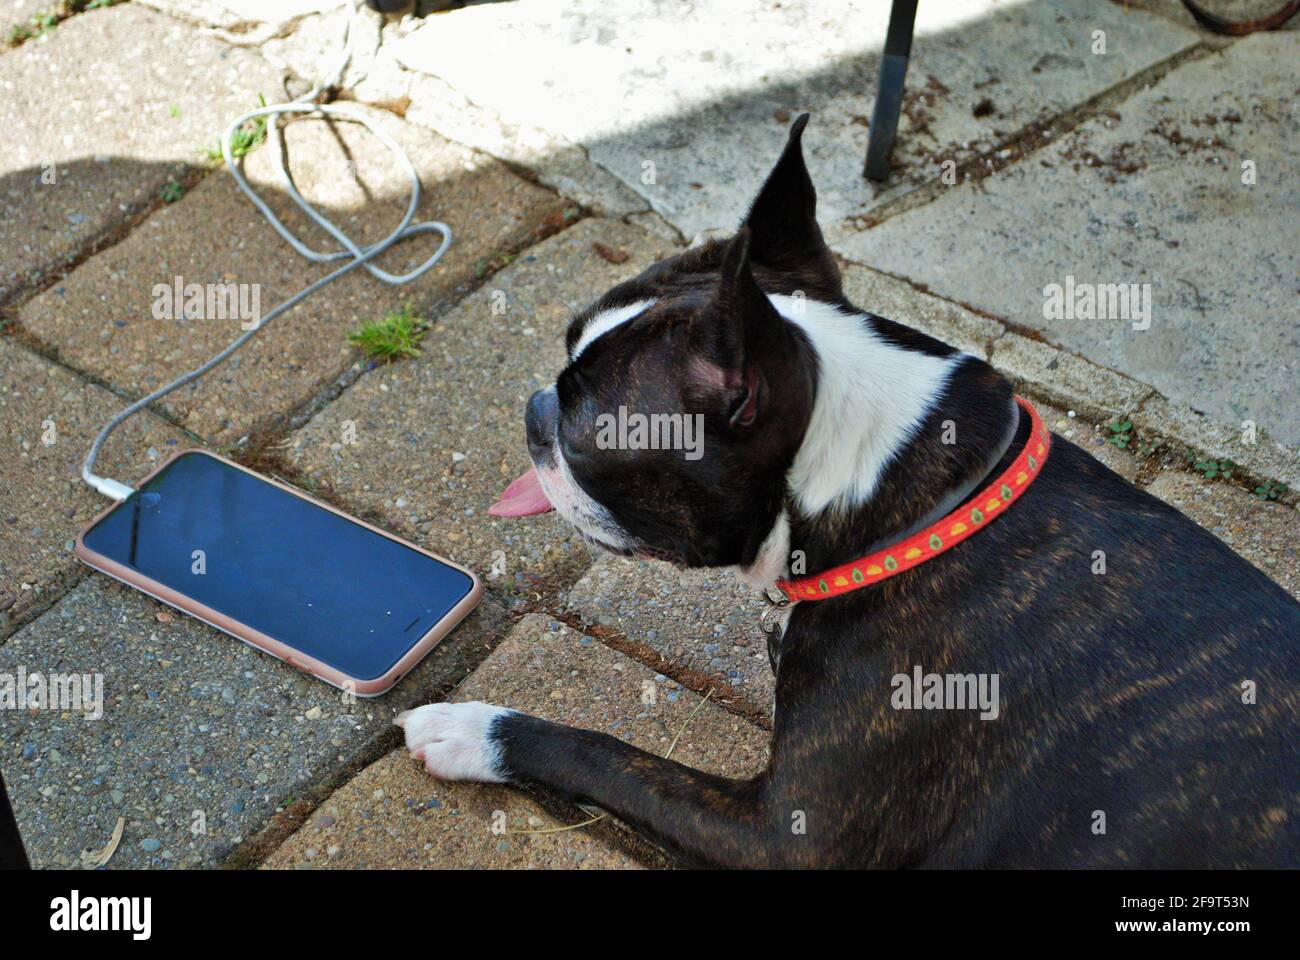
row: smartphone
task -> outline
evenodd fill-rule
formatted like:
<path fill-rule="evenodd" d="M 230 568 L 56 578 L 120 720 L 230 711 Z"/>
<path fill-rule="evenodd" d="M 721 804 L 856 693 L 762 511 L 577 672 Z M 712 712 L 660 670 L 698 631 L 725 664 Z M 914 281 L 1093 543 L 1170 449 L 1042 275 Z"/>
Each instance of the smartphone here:
<path fill-rule="evenodd" d="M 318 678 L 361 696 L 379 696 L 412 669 L 480 600 L 483 585 L 472 572 L 210 452 L 191 448 L 177 453 L 146 478 L 130 496 L 98 516 L 76 539 L 76 554 L 87 564 Z"/>

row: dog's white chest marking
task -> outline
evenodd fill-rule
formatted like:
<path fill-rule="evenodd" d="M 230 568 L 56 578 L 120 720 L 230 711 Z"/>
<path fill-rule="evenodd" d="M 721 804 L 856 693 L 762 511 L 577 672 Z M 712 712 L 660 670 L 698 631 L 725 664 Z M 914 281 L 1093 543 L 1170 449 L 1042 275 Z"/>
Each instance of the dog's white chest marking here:
<path fill-rule="evenodd" d="M 800 510 L 812 516 L 831 508 L 852 508 L 871 497 L 886 466 L 913 438 L 927 412 L 939 399 L 955 366 L 967 357 L 962 352 L 939 358 L 892 345 L 868 326 L 863 315 L 822 302 L 772 294 L 768 297 L 781 315 L 804 330 L 817 354 L 819 371 L 816 401 L 806 435 L 789 474 L 789 484 Z"/>

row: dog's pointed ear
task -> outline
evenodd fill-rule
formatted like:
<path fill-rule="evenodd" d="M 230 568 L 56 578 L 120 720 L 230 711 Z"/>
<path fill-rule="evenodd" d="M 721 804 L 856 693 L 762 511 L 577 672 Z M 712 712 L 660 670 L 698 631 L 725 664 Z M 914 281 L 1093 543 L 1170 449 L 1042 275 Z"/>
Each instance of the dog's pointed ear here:
<path fill-rule="evenodd" d="M 712 347 L 716 361 L 714 385 L 727 392 L 729 418 L 733 427 L 749 427 L 766 404 L 768 392 L 763 369 L 771 352 L 780 349 L 779 341 L 786 323 L 754 279 L 751 264 L 751 232 L 743 226 L 723 253 L 720 282 L 714 300 L 714 313 L 717 319 Z"/>
<path fill-rule="evenodd" d="M 723 255 L 720 281 L 716 295 L 716 308 L 721 321 L 719 326 L 720 344 L 724 355 L 738 361 L 753 358 L 767 347 L 785 322 L 755 280 L 751 264 L 753 237 L 749 227 L 742 227 L 728 245 Z"/>
<path fill-rule="evenodd" d="M 816 218 L 816 193 L 803 156 L 802 135 L 810 116 L 806 113 L 799 116 L 792 125 L 786 147 L 764 183 L 743 224 L 752 233 L 751 256 L 753 262 L 778 274 L 795 289 L 801 289 L 819 299 L 835 300 L 842 297 L 841 277 L 833 256 L 826 244 Z"/>

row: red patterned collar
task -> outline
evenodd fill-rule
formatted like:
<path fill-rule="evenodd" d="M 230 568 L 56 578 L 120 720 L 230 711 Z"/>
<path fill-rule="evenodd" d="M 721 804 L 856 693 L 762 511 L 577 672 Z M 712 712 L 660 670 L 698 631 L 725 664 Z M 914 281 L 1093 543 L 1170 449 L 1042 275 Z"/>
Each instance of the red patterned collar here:
<path fill-rule="evenodd" d="M 1050 451 L 1051 437 L 1037 412 L 1025 398 L 1017 396 L 1016 401 L 1031 419 L 1031 430 L 1025 446 L 1010 467 L 979 493 L 943 518 L 904 540 L 858 559 L 819 573 L 777 583 L 774 589 L 791 603 L 831 598 L 881 581 L 925 562 L 946 551 L 986 526 L 1016 501 L 1038 475 Z"/>

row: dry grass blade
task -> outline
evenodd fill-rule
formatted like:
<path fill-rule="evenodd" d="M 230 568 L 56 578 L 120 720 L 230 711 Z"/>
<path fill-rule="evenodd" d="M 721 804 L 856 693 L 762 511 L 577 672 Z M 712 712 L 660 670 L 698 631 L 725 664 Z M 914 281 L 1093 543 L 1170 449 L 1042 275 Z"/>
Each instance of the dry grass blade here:
<path fill-rule="evenodd" d="M 80 857 L 83 864 L 89 867 L 98 867 L 107 864 L 114 854 L 121 841 L 124 829 L 124 818 L 119 817 L 109 841 L 106 846 L 97 851 L 86 849 L 82 850 Z"/>

